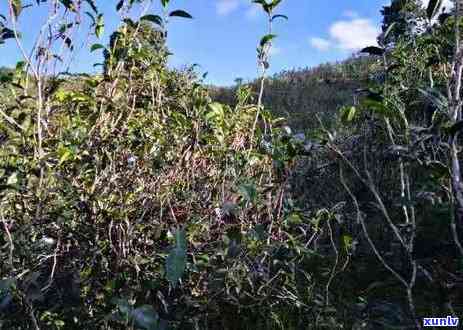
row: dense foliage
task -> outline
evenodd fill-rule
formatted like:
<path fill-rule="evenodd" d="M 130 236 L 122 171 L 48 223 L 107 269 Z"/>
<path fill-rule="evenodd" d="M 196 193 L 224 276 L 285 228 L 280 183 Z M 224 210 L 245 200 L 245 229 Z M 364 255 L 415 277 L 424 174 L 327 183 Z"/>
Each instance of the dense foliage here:
<path fill-rule="evenodd" d="M 114 4 L 121 15 L 121 24 L 112 34 L 108 45 L 93 43 L 89 49 L 100 59 L 101 75 L 66 74 L 76 41 L 74 31 L 86 11 L 93 39 L 101 37 L 105 21 L 94 1 L 41 1 L 28 7 L 19 0 L 8 0 L 10 15 L 0 16 L 1 42 L 15 42 L 24 50 L 19 31 L 22 11 L 48 5 L 60 14 L 46 19 L 44 32 L 14 69 L 0 69 L 0 329 L 371 329 L 422 328 L 422 317 L 463 315 L 463 189 L 460 170 L 461 90 L 463 47 L 460 43 L 458 6 L 451 14 L 441 13 L 440 1 L 431 1 L 424 10 L 413 0 L 395 0 L 383 10 L 384 28 L 377 45 L 363 49 L 365 55 L 339 64 L 267 76 L 273 39 L 272 20 L 288 18 L 276 12 L 281 1 L 256 1 L 268 17 L 268 33 L 258 42 L 257 59 L 262 74 L 255 82 L 226 89 L 206 87 L 193 69 L 177 70 L 167 68 L 168 22 L 174 18 L 193 18 L 184 10 L 170 10 L 170 1 L 162 0 L 163 15 L 148 14 L 149 1 L 122 0 Z M 140 16 L 133 15 L 134 8 L 141 8 Z M 293 134 L 290 127 L 308 134 Z"/>

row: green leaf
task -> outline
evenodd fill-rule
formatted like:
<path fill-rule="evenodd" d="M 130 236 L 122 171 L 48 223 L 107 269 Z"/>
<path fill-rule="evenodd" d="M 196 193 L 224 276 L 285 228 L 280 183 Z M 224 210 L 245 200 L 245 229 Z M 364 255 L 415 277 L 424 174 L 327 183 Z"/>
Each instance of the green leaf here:
<path fill-rule="evenodd" d="M 286 15 L 282 15 L 281 14 L 277 15 L 272 16 L 271 21 L 272 19 L 272 21 L 278 18 L 282 18 L 283 19 L 288 20 L 288 17 Z"/>
<path fill-rule="evenodd" d="M 101 44 L 93 44 L 90 49 L 91 52 L 93 52 L 99 49 L 104 49 L 105 47 Z"/>
<path fill-rule="evenodd" d="M 15 17 L 18 18 L 21 13 L 23 8 L 22 1 L 23 0 L 12 0 L 11 3 L 11 4 L 13 11 Z"/>
<path fill-rule="evenodd" d="M 281 0 L 274 0 L 270 3 L 266 3 L 268 2 L 264 0 L 254 0 L 253 3 L 255 3 L 260 4 L 266 13 L 270 15 L 273 11 L 281 2 Z"/>
<path fill-rule="evenodd" d="M 73 23 L 68 23 L 70 24 L 62 24 L 59 29 L 60 34 L 61 33 L 64 33 L 74 25 Z"/>
<path fill-rule="evenodd" d="M 190 14 L 185 11 L 181 10 L 174 10 L 176 11 L 172 11 L 169 15 L 171 17 L 180 17 L 192 19 L 193 18 Z"/>
<path fill-rule="evenodd" d="M 63 36 L 64 42 L 69 49 L 73 50 L 73 46 L 72 39 L 71 39 L 68 37 Z"/>
<path fill-rule="evenodd" d="M 214 102 L 209 104 L 209 108 L 216 114 L 223 113 L 223 105 L 221 103 L 217 102 Z"/>
<path fill-rule="evenodd" d="M 282 0 L 273 0 L 271 4 L 271 9 L 272 11 L 280 4 Z"/>
<path fill-rule="evenodd" d="M 98 16 L 96 20 L 95 33 L 95 34 L 97 38 L 101 38 L 104 32 L 104 18 L 102 14 L 98 15 Z"/>
<path fill-rule="evenodd" d="M 26 66 L 26 62 L 24 61 L 18 61 L 16 64 L 15 69 L 16 71 L 21 72 L 23 71 Z"/>
<path fill-rule="evenodd" d="M 270 14 L 271 10 L 271 4 L 269 4 L 264 0 L 254 0 L 253 3 L 256 3 L 261 5 L 264 11 L 268 14 Z"/>
<path fill-rule="evenodd" d="M 363 53 L 367 53 L 371 55 L 376 55 L 380 56 L 384 54 L 385 52 L 386 51 L 382 48 L 374 46 L 370 46 L 365 48 L 364 48 L 359 52 Z"/>
<path fill-rule="evenodd" d="M 354 118 L 356 114 L 357 110 L 356 107 L 352 106 L 353 107 L 350 107 L 347 117 L 347 121 L 351 122 Z"/>
<path fill-rule="evenodd" d="M 65 7 L 67 9 L 71 11 L 75 11 L 74 5 L 72 1 L 70 0 L 59 0 Z"/>
<path fill-rule="evenodd" d="M 18 176 L 17 172 L 12 173 L 9 177 L 8 177 L 6 185 L 7 184 L 9 186 L 13 186 L 17 184 L 18 182 Z"/>
<path fill-rule="evenodd" d="M 442 0 L 430 0 L 426 11 L 427 13 L 427 18 L 430 20 L 437 14 L 442 4 Z"/>
<path fill-rule="evenodd" d="M 343 121 L 347 123 L 352 122 L 355 117 L 357 113 L 357 108 L 353 106 L 349 107 L 343 107 L 341 110 L 341 117 Z"/>
<path fill-rule="evenodd" d="M 396 26 L 397 22 L 393 22 L 384 33 L 384 36 L 383 37 L 385 41 L 389 35 L 394 28 Z"/>
<path fill-rule="evenodd" d="M 11 39 L 15 38 L 15 36 L 14 31 L 8 28 L 2 28 L 4 29 L 0 29 L 0 39 L 3 40 Z"/>
<path fill-rule="evenodd" d="M 144 305 L 137 308 L 132 311 L 131 315 L 136 324 L 140 327 L 144 329 L 151 330 L 158 329 L 159 323 L 159 316 L 152 306 L 148 305 Z"/>
<path fill-rule="evenodd" d="M 182 276 L 185 269 L 186 263 L 186 254 L 184 250 L 177 248 L 171 249 L 171 251 L 166 260 L 166 277 L 169 282 L 175 287 L 178 282 Z"/>
<path fill-rule="evenodd" d="M 140 18 L 140 20 L 144 20 L 149 21 L 158 25 L 161 26 L 163 25 L 163 21 L 161 17 L 158 15 L 145 15 Z"/>
<path fill-rule="evenodd" d="M 267 232 L 265 226 L 262 224 L 256 224 L 255 227 L 250 230 L 249 235 L 251 239 L 261 241 L 265 239 L 267 234 Z"/>
<path fill-rule="evenodd" d="M 206 119 L 208 120 L 212 120 L 216 118 L 223 118 L 224 114 L 224 109 L 222 104 L 217 102 L 214 102 L 208 105 L 211 110 L 205 116 Z"/>
<path fill-rule="evenodd" d="M 187 244 L 185 231 L 178 229 L 175 233 L 175 246 L 170 252 L 166 260 L 166 277 L 169 282 L 175 287 L 177 283 L 181 278 L 184 272 L 186 265 L 186 258 Z"/>
<path fill-rule="evenodd" d="M 241 184 L 238 188 L 238 190 L 241 196 L 248 202 L 254 202 L 257 198 L 257 189 L 255 185 L 253 184 Z"/>
<path fill-rule="evenodd" d="M 261 38 L 260 45 L 262 48 L 272 40 L 277 37 L 275 34 L 269 34 L 265 35 L 262 39 Z"/>
<path fill-rule="evenodd" d="M 169 0 L 161 0 L 161 3 L 164 8 L 166 8 L 169 3 Z"/>
<path fill-rule="evenodd" d="M 298 225 L 296 224 L 300 224 L 304 221 L 302 221 L 302 217 L 297 213 L 292 213 L 285 219 L 287 220 L 289 224 Z"/>
<path fill-rule="evenodd" d="M 62 146 L 61 145 L 58 149 L 58 154 L 60 158 L 59 161 L 59 165 L 63 164 L 65 162 L 73 157 L 73 154 L 72 150 L 66 147 Z"/>
<path fill-rule="evenodd" d="M 181 230 L 179 229 L 175 231 L 175 239 L 176 247 L 185 251 L 186 254 L 187 245 L 186 234 L 184 230 Z"/>
<path fill-rule="evenodd" d="M 351 236 L 347 234 L 343 234 L 345 235 L 342 235 L 342 245 L 346 253 L 347 253 L 351 250 L 352 246 L 353 240 L 352 236 Z"/>
<path fill-rule="evenodd" d="M 116 7 L 116 11 L 120 11 L 122 8 L 124 4 L 124 0 L 120 0 L 117 4 Z"/>
<path fill-rule="evenodd" d="M 96 20 L 94 16 L 89 12 L 88 11 L 84 13 L 91 19 L 92 23 L 91 27 L 92 26 L 95 26 L 96 24 Z"/>
<path fill-rule="evenodd" d="M 123 19 L 123 22 L 129 26 L 130 27 L 135 28 L 136 26 L 135 22 L 131 19 L 130 18 L 127 18 Z M 121 35 L 123 34 L 118 34 Z"/>

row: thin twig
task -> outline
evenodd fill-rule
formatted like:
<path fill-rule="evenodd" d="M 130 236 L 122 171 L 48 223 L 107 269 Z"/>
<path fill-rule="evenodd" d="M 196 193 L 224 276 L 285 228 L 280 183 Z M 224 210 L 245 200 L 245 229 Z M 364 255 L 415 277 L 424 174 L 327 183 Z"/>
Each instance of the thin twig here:
<path fill-rule="evenodd" d="M 0 211 L 0 218 L 2 222 L 4 229 L 5 230 L 9 245 L 9 255 L 8 260 L 11 267 L 12 270 L 14 267 L 13 261 L 14 245 L 11 233 L 9 229 L 9 226 L 4 218 L 3 213 L 4 212 Z"/>

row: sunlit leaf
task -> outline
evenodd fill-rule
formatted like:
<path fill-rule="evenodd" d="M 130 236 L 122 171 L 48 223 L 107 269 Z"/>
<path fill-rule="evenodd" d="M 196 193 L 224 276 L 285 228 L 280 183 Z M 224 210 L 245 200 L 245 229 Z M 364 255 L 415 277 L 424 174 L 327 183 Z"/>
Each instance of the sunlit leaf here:
<path fill-rule="evenodd" d="M 272 40 L 277 37 L 275 34 L 268 34 L 266 35 L 262 38 L 260 42 L 260 46 L 263 47 L 267 44 Z"/>
<path fill-rule="evenodd" d="M 351 250 L 352 246 L 353 240 L 352 236 L 348 235 L 349 234 L 344 234 L 342 237 L 342 245 L 346 253 L 347 253 Z"/>
<path fill-rule="evenodd" d="M 11 0 L 11 4 L 15 17 L 19 17 L 19 16 L 21 13 L 23 8 L 22 1 L 23 0 Z"/>
<path fill-rule="evenodd" d="M 142 20 L 149 21 L 158 25 L 161 26 L 163 25 L 163 21 L 161 17 L 158 15 L 145 15 L 140 18 L 141 22 Z"/>
<path fill-rule="evenodd" d="M 8 177 L 7 182 L 6 184 L 10 186 L 16 185 L 18 182 L 18 174 L 19 173 L 15 172 L 13 173 Z"/>
<path fill-rule="evenodd" d="M 104 49 L 105 47 L 103 45 L 99 44 L 93 44 L 90 49 L 91 52 L 95 51 L 99 49 Z"/>
<path fill-rule="evenodd" d="M 59 0 L 65 7 L 67 9 L 71 11 L 75 11 L 75 9 L 73 1 L 69 0 Z"/>
<path fill-rule="evenodd" d="M 95 33 L 96 37 L 100 39 L 104 32 L 104 19 L 102 14 L 101 14 L 99 15 L 98 16 L 96 20 Z"/>

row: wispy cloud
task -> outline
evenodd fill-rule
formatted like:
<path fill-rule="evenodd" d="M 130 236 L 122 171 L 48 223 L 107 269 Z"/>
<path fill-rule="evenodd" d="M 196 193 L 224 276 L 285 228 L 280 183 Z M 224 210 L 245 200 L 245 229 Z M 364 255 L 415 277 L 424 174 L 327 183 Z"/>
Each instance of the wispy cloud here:
<path fill-rule="evenodd" d="M 216 11 L 218 15 L 224 16 L 229 14 L 235 11 L 239 8 L 240 2 L 239 0 L 218 0 L 216 4 Z"/>
<path fill-rule="evenodd" d="M 260 5 L 252 3 L 248 0 L 218 0 L 215 5 L 216 9 L 216 13 L 221 16 L 226 16 L 231 14 L 239 10 L 244 12 L 244 16 L 249 20 L 253 20 L 257 18 L 261 9 Z"/>
<path fill-rule="evenodd" d="M 257 18 L 259 13 L 261 9 L 259 5 L 257 4 L 253 4 L 246 10 L 245 14 L 246 18 L 250 19 L 254 19 Z"/>
<path fill-rule="evenodd" d="M 309 41 L 312 46 L 318 50 L 322 51 L 326 51 L 332 47 L 331 43 L 329 40 L 317 37 L 314 37 L 309 39 Z"/>

